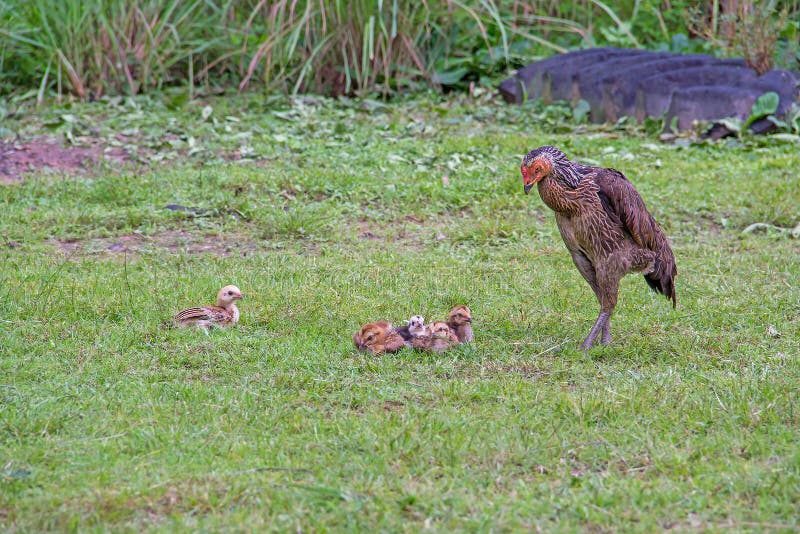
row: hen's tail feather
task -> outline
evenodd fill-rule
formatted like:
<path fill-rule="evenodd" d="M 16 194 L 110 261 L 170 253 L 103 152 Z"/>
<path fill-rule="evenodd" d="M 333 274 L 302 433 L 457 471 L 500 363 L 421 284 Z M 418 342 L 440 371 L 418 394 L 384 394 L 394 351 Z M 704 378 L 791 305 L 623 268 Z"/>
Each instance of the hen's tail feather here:
<path fill-rule="evenodd" d="M 672 301 L 674 309 L 676 306 L 676 293 L 674 281 L 677 271 L 674 260 L 665 262 L 657 259 L 655 263 L 654 270 L 650 273 L 644 275 L 646 282 L 653 291 L 663 294 L 667 299 Z"/>

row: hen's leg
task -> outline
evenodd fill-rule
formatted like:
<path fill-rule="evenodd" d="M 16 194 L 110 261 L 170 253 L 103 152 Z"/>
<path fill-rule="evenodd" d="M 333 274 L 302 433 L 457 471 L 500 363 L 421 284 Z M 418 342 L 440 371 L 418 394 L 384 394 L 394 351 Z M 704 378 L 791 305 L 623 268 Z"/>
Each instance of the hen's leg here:
<path fill-rule="evenodd" d="M 570 251 L 573 261 L 578 270 L 590 286 L 600 302 L 600 295 L 599 288 L 597 284 L 595 269 L 591 262 L 585 255 L 578 251 Z"/>
<path fill-rule="evenodd" d="M 610 334 L 610 315 L 604 325 L 602 330 L 601 339 L 601 344 L 606 345 L 610 344 L 612 340 Z"/>
<path fill-rule="evenodd" d="M 617 302 L 618 291 L 618 287 L 621 276 L 619 273 L 602 270 L 596 274 L 596 293 L 601 309 L 600 313 L 596 321 L 589 334 L 582 344 L 580 348 L 585 351 L 591 348 L 594 344 L 598 335 L 601 335 L 601 344 L 607 344 L 611 342 L 610 329 L 610 319 Z"/>
<path fill-rule="evenodd" d="M 594 344 L 598 335 L 605 331 L 605 330 L 610 318 L 610 314 L 606 312 L 601 311 L 593 327 L 584 341 L 580 346 L 581 349 L 585 351 L 589 350 Z"/>
<path fill-rule="evenodd" d="M 602 305 L 603 299 L 601 290 L 598 284 L 595 269 L 589 259 L 579 251 L 570 251 L 574 263 L 584 278 L 592 289 L 598 301 Z M 589 349 L 594 343 L 598 335 L 602 334 L 601 337 L 601 343 L 605 344 L 610 343 L 610 312 L 605 315 L 602 310 L 595 323 L 586 339 L 580 347 L 584 351 Z"/>

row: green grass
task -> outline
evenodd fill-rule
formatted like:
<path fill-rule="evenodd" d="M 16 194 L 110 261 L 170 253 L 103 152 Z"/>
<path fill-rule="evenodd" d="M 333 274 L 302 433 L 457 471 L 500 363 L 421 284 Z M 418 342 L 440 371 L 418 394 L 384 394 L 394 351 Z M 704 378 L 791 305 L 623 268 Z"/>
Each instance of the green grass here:
<path fill-rule="evenodd" d="M 753 221 L 793 228 L 798 222 L 800 157 L 795 147 L 767 140 L 679 146 L 661 144 L 636 131 L 575 127 L 558 134 L 541 110 L 463 101 L 414 101 L 387 106 L 318 100 L 289 108 L 268 100 L 206 101 L 174 112 L 140 99 L 140 111 L 95 105 L 67 109 L 102 137 L 129 127 L 140 156 L 124 168 L 99 166 L 81 178 L 43 173 L 20 184 L 0 186 L 0 528 L 8 531 L 103 530 L 447 531 L 727 529 L 798 528 L 800 410 L 800 242 L 778 233 L 740 234 Z M 636 276 L 626 277 L 612 327 L 614 345 L 584 355 L 576 349 L 599 311 L 591 291 L 572 265 L 548 211 L 536 194 L 524 196 L 518 169 L 521 154 L 545 142 L 559 146 L 572 157 L 617 167 L 629 176 L 671 238 L 679 265 L 677 311 Z M 440 356 L 409 352 L 373 358 L 355 351 L 350 336 L 364 322 L 384 318 L 398 322 L 415 313 L 439 318 L 455 303 L 469 304 L 476 319 L 476 342 Z M 210 333 L 161 327 L 179 308 L 208 301 L 227 282 L 243 289 L 242 320 L 235 329 Z M 20 115 L 5 126 L 28 136 L 65 109 Z M 198 216 L 162 209 L 170 202 L 205 209 Z M 254 162 L 225 163 L 224 156 L 243 148 Z M 55 129 L 80 142 L 85 131 L 63 124 Z M 162 142 L 173 131 L 199 147 Z M 130 248 L 125 254 L 108 249 L 120 240 Z M 149 158 L 173 160 L 169 165 L 143 165 Z M 203 105 L 213 106 L 212 119 L 201 119 Z"/>

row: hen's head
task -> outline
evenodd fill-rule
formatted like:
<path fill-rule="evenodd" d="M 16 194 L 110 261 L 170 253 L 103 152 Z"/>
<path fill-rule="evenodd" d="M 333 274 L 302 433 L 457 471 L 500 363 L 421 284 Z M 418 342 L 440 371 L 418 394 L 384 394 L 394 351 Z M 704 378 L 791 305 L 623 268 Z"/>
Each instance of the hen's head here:
<path fill-rule="evenodd" d="M 222 307 L 226 307 L 230 305 L 235 301 L 243 298 L 242 294 L 238 287 L 233 285 L 229 285 L 222 288 L 218 293 L 217 297 L 217 301 L 218 305 Z"/>
<path fill-rule="evenodd" d="M 424 317 L 420 315 L 413 315 L 407 322 L 409 327 L 412 328 L 416 328 L 420 327 L 424 325 Z"/>
<path fill-rule="evenodd" d="M 546 145 L 533 150 L 523 157 L 521 168 L 523 179 L 525 193 L 528 194 L 531 188 L 537 183 L 551 174 L 554 168 L 563 162 L 568 161 L 565 155 L 558 149 L 552 146 Z"/>
<path fill-rule="evenodd" d="M 459 305 L 451 309 L 448 315 L 448 323 L 452 324 L 456 326 L 460 326 L 464 324 L 472 322 L 471 311 L 468 307 L 463 305 Z"/>

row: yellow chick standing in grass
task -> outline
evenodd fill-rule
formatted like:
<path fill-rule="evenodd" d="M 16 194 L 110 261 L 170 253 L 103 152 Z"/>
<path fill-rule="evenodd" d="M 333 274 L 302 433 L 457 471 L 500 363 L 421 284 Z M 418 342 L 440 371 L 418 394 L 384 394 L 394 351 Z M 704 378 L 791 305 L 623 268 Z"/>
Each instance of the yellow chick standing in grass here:
<path fill-rule="evenodd" d="M 188 308 L 177 313 L 173 318 L 173 323 L 179 327 L 196 326 L 203 328 L 207 333 L 209 328 L 214 326 L 224 328 L 235 324 L 239 321 L 240 313 L 234 302 L 243 298 L 241 291 L 235 285 L 229 285 L 222 288 L 217 295 L 217 306 L 212 305 Z"/>

